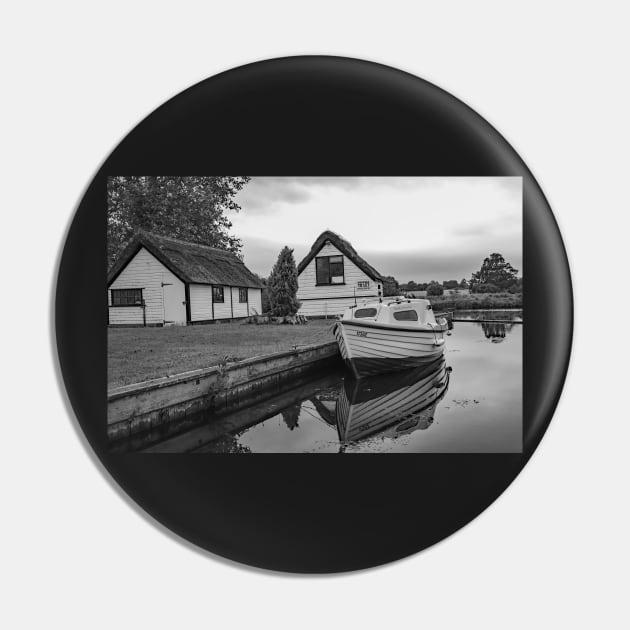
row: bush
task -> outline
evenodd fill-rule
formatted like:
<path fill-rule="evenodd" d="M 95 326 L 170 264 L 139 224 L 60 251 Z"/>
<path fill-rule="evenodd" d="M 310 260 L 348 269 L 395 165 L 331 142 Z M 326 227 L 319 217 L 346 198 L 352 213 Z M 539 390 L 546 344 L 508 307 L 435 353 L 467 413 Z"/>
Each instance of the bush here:
<path fill-rule="evenodd" d="M 486 294 L 491 293 L 499 293 L 500 289 L 496 285 L 489 283 L 484 283 L 482 284 L 475 285 L 473 289 L 473 293 L 482 293 Z"/>
<path fill-rule="evenodd" d="M 442 296 L 444 291 L 442 286 L 436 282 L 432 282 L 428 285 L 427 289 L 427 297 L 438 296 Z"/>

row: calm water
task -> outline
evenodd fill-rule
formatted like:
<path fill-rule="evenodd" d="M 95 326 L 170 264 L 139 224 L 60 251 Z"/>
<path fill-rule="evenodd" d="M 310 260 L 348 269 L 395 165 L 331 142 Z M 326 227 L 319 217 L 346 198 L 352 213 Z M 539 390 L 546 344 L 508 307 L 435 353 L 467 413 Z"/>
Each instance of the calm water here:
<path fill-rule="evenodd" d="M 419 370 L 357 380 L 345 371 L 325 375 L 274 399 L 196 428 L 148 449 L 155 452 L 268 452 L 274 453 L 401 452 L 461 453 L 466 452 L 521 452 L 522 445 L 522 325 L 518 323 L 471 323 L 457 323 L 446 340 L 447 348 L 443 361 Z M 501 316 L 520 320 L 520 313 L 506 313 Z"/>

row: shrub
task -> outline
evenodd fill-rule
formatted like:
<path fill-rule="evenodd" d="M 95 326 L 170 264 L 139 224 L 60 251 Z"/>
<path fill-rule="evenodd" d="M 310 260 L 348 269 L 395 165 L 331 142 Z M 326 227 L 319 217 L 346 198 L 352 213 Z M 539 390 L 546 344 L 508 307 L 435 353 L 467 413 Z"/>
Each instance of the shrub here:
<path fill-rule="evenodd" d="M 473 291 L 475 293 L 481 293 L 485 294 L 492 293 L 499 293 L 500 289 L 495 285 L 491 283 L 483 283 L 474 286 Z"/>

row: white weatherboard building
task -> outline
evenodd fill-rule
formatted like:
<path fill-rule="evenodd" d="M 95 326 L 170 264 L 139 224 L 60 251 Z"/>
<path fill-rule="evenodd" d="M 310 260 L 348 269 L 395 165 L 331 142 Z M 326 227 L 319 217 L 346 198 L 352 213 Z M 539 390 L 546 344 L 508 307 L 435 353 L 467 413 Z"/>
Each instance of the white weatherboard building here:
<path fill-rule="evenodd" d="M 309 253 L 298 265 L 298 288 L 297 297 L 301 304 L 299 314 L 309 317 L 325 317 L 339 315 L 348 307 L 365 298 L 380 298 L 383 294 L 383 279 L 380 273 L 359 256 L 350 243 L 333 231 L 325 231 L 316 240 Z"/>
<path fill-rule="evenodd" d="M 108 275 L 108 324 L 114 326 L 161 326 L 173 324 L 193 324 L 242 318 L 262 312 L 262 281 L 249 271 L 238 257 L 230 252 L 140 231 L 132 239 L 111 268 Z"/>

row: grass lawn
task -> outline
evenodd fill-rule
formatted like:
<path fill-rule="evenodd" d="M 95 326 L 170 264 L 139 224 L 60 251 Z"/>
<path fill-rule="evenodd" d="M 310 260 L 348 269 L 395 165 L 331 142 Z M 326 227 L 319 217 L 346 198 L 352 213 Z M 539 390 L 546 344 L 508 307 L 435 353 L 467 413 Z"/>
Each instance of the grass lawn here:
<path fill-rule="evenodd" d="M 302 346 L 334 340 L 332 329 L 334 322 L 330 320 L 313 320 L 305 325 L 258 325 L 235 323 L 194 326 L 175 326 L 163 328 L 108 328 L 108 388 L 129 384 L 215 365 L 228 356 L 232 361 L 292 349 L 293 345 Z"/>

